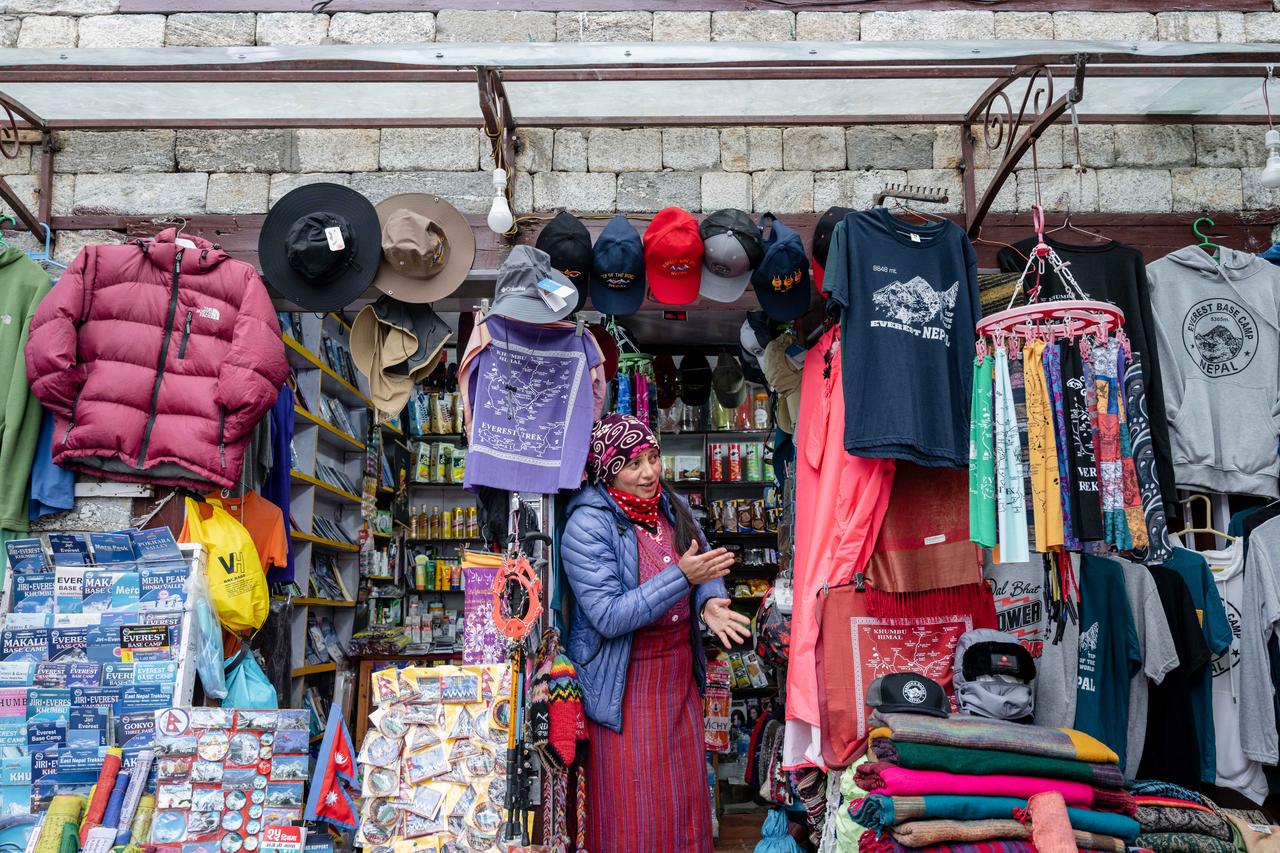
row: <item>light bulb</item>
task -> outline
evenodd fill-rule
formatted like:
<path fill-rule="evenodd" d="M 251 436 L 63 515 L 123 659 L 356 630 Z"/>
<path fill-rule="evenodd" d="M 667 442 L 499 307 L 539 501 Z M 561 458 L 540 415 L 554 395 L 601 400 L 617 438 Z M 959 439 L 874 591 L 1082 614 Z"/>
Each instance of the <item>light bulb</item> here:
<path fill-rule="evenodd" d="M 507 174 L 504 169 L 499 168 L 494 170 L 493 177 L 493 185 L 495 192 L 495 196 L 487 217 L 487 225 L 495 233 L 504 234 L 510 230 L 514 224 L 514 218 L 506 197 Z"/>
<path fill-rule="evenodd" d="M 1268 151 L 1267 161 L 1261 175 L 1260 180 L 1262 186 L 1272 189 L 1280 188 L 1280 131 L 1272 129 L 1265 134 L 1264 143 Z"/>

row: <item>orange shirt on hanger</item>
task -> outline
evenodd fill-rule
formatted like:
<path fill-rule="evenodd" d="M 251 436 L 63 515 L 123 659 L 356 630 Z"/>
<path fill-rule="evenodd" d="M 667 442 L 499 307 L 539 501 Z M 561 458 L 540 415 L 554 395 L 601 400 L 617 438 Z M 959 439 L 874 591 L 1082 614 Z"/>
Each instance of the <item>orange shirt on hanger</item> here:
<path fill-rule="evenodd" d="M 264 572 L 271 566 L 286 567 L 288 559 L 288 540 L 281 509 L 255 492 L 249 490 L 242 498 L 234 497 L 223 498 L 220 492 L 209 493 L 205 498 L 210 502 L 221 506 L 246 528 L 256 547 Z"/>

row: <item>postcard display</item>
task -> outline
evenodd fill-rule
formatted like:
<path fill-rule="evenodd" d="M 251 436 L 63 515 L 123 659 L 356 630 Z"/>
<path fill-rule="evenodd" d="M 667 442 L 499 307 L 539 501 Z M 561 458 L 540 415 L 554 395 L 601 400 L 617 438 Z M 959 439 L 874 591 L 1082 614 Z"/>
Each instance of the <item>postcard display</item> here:
<path fill-rule="evenodd" d="M 207 553 L 201 545 L 178 545 L 168 529 L 99 534 L 48 533 L 48 545 L 36 537 L 6 542 L 7 569 L 0 607 L 0 806 L 0 816 L 44 812 L 55 794 L 88 794 L 103 767 L 110 746 L 121 749 L 121 772 L 132 773 L 143 750 L 151 749 L 155 712 L 192 702 L 196 662 L 190 578 L 203 578 Z"/>
<path fill-rule="evenodd" d="M 286 827 L 302 819 L 309 760 L 309 719 L 307 710 L 240 710 L 202 707 L 165 709 L 154 713 L 156 810 L 151 823 L 150 844 L 159 853 L 253 853 L 264 846 L 264 834 L 273 827 Z"/>
<path fill-rule="evenodd" d="M 377 705 L 358 757 L 361 772 L 363 803 L 356 844 L 368 848 L 390 849 L 396 853 L 487 853 L 498 850 L 497 840 L 505 812 L 507 780 L 507 734 L 513 724 L 509 665 L 483 665 L 389 668 L 372 673 L 372 698 Z"/>

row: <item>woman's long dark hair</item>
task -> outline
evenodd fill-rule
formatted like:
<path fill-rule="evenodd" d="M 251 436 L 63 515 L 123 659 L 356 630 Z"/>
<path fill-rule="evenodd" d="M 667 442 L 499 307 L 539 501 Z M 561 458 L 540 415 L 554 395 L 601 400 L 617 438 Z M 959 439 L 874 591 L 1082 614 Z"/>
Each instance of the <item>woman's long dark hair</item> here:
<path fill-rule="evenodd" d="M 675 526 L 676 546 L 679 553 L 683 554 L 688 548 L 691 542 L 700 542 L 699 547 L 701 552 L 700 528 L 693 516 L 686 502 L 675 493 L 670 487 L 663 483 L 661 487 L 666 495 L 675 520 Z"/>

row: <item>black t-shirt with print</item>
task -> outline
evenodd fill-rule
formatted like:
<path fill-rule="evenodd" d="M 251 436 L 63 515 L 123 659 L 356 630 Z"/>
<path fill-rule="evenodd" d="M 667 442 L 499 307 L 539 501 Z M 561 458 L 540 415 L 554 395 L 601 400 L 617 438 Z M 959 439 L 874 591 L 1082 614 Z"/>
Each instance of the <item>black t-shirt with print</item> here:
<path fill-rule="evenodd" d="M 1211 659 L 1190 593 L 1184 580 L 1173 570 L 1160 567 L 1148 567 L 1157 587 L 1179 659 L 1179 666 L 1166 675 L 1162 683 L 1150 685 L 1146 739 L 1138 777 L 1145 779 L 1160 779 L 1197 791 L 1201 782 L 1200 752 L 1191 700 L 1191 686 Z"/>

